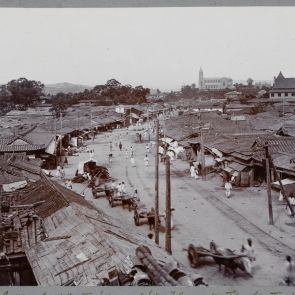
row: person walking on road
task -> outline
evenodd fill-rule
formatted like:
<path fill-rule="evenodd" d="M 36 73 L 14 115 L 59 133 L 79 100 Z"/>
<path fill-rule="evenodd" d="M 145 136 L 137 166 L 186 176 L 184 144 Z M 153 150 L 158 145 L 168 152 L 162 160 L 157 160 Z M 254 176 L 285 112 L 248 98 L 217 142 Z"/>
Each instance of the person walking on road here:
<path fill-rule="evenodd" d="M 139 196 L 138 195 L 138 191 L 139 190 L 135 189 L 132 197 L 137 201 L 135 202 L 140 202 Z"/>
<path fill-rule="evenodd" d="M 133 147 L 131 145 L 130 148 L 130 154 L 132 158 L 134 155 Z"/>
<path fill-rule="evenodd" d="M 247 241 L 247 243 L 243 244 L 242 247 L 241 252 L 248 256 L 251 262 L 256 261 L 256 256 L 255 249 L 253 245 L 252 239 L 248 238 Z"/>
<path fill-rule="evenodd" d="M 125 158 L 128 159 L 128 151 L 129 150 L 125 149 Z"/>
<path fill-rule="evenodd" d="M 122 143 L 120 141 L 119 145 L 120 153 L 122 150 Z"/>
<path fill-rule="evenodd" d="M 195 166 L 192 164 L 191 163 L 190 171 L 191 177 L 197 179 L 198 179 L 198 177 Z"/>
<path fill-rule="evenodd" d="M 133 155 L 132 155 L 130 159 L 131 165 L 133 167 L 135 167 L 136 166 L 135 161 L 135 159 Z"/>
<path fill-rule="evenodd" d="M 229 197 L 230 199 L 232 186 L 231 183 L 228 181 L 225 182 L 225 188 L 226 196 L 228 199 Z"/>
<path fill-rule="evenodd" d="M 112 163 L 112 156 L 111 152 L 108 156 L 109 160 L 109 163 Z"/>
<path fill-rule="evenodd" d="M 290 286 L 294 286 L 295 284 L 295 264 L 293 261 L 292 257 L 289 255 L 287 255 L 286 258 L 285 265 L 284 274 L 283 278 L 286 285 Z"/>
<path fill-rule="evenodd" d="M 148 142 L 146 145 L 146 153 L 149 153 L 150 152 L 150 148 Z"/>
<path fill-rule="evenodd" d="M 146 167 L 148 167 L 149 163 L 149 159 L 146 153 L 144 160 L 145 166 Z"/>

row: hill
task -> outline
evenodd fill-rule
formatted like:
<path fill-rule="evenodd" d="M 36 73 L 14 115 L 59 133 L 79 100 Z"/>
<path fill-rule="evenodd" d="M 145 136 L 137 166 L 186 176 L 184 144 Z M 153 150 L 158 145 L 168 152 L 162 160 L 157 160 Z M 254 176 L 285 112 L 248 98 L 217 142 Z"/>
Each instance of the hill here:
<path fill-rule="evenodd" d="M 45 85 L 44 90 L 44 94 L 50 94 L 54 95 L 60 92 L 67 93 L 75 93 L 82 92 L 86 89 L 90 90 L 90 89 L 94 88 L 91 86 L 75 84 L 65 82 L 63 83 L 49 84 Z"/>

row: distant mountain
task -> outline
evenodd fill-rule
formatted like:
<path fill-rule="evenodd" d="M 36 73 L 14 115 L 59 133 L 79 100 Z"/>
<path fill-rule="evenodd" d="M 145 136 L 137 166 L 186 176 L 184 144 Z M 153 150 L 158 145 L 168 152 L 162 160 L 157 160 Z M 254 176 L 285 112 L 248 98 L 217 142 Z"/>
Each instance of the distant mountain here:
<path fill-rule="evenodd" d="M 94 88 L 91 86 L 75 84 L 65 82 L 63 83 L 49 84 L 45 85 L 44 90 L 44 94 L 56 94 L 60 92 L 67 93 L 75 93 L 82 92 L 86 89 L 90 90 L 90 89 Z"/>

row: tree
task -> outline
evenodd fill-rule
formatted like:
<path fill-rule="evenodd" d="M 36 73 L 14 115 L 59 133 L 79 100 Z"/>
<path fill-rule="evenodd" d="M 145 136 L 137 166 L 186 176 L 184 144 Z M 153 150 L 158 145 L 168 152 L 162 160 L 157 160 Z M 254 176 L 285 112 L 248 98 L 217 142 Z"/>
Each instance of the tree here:
<path fill-rule="evenodd" d="M 106 86 L 108 87 L 112 87 L 116 88 L 121 86 L 121 83 L 115 79 L 111 79 L 107 81 Z"/>
<path fill-rule="evenodd" d="M 43 90 L 44 86 L 41 82 L 33 80 L 28 80 L 25 78 L 20 78 L 16 80 L 11 80 L 7 85 L 7 90 L 10 92 L 11 96 L 11 101 L 12 103 L 21 105 L 25 107 L 31 106 L 34 102 L 39 100 Z"/>
<path fill-rule="evenodd" d="M 57 117 L 61 115 L 59 114 L 62 113 L 70 106 L 76 103 L 78 103 L 79 99 L 78 96 L 71 93 L 67 93 L 67 94 L 60 92 L 61 93 L 57 93 L 52 99 L 52 108 L 50 109 L 53 114 Z"/>
<path fill-rule="evenodd" d="M 248 86 L 252 87 L 253 85 L 254 80 L 252 78 L 248 78 L 247 81 Z"/>
<path fill-rule="evenodd" d="M 6 85 L 1 85 L 0 88 L 0 101 L 1 103 L 9 101 L 10 97 L 10 94 L 8 90 L 7 89 Z"/>

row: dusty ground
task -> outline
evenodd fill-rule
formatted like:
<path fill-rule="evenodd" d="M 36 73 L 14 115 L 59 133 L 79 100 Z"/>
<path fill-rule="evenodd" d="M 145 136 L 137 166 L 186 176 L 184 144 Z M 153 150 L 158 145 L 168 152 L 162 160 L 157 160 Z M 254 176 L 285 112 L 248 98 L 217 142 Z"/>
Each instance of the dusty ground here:
<path fill-rule="evenodd" d="M 240 272 L 238 278 L 225 277 L 214 263 L 209 263 L 196 269 L 196 272 L 203 274 L 206 280 L 212 285 L 238 285 L 275 286 L 279 284 L 285 254 L 290 254 L 294 256 L 295 249 L 294 236 L 294 227 L 288 224 L 292 221 L 286 216 L 283 207 L 275 206 L 274 214 L 276 222 L 275 226 L 268 225 L 268 215 L 266 203 L 266 191 L 252 188 L 240 190 L 234 190 L 232 198 L 226 199 L 220 180 L 216 177 L 208 176 L 206 180 L 200 180 L 191 179 L 188 170 L 188 163 L 178 159 L 171 164 L 172 206 L 175 210 L 173 217 L 175 225 L 172 242 L 173 256 L 185 265 L 189 266 L 187 254 L 183 249 L 191 243 L 208 248 L 211 240 L 224 247 L 238 250 L 248 237 L 252 238 L 256 249 L 258 258 L 254 265 L 254 277 L 250 278 Z M 127 189 L 131 194 L 136 187 L 142 201 L 151 208 L 154 202 L 155 166 L 155 151 L 151 150 L 149 155 L 150 161 L 149 167 L 144 167 L 145 143 L 135 143 L 134 131 L 129 131 L 125 129 L 99 135 L 94 139 L 87 142 L 88 146 L 95 149 L 95 158 L 100 165 L 108 166 L 111 175 L 120 181 L 124 181 Z M 133 220 L 133 213 L 119 206 L 111 208 L 105 198 L 93 199 L 90 189 L 81 184 L 74 184 L 73 189 L 80 193 L 84 190 L 87 199 L 110 215 L 116 217 L 128 230 L 138 232 L 147 235 L 149 230 L 147 225 L 135 226 Z M 79 161 L 89 159 L 89 153 L 80 153 L 78 157 L 68 157 L 69 164 L 65 169 L 67 178 L 71 178 L 78 166 Z M 165 212 L 165 180 L 164 165 L 160 162 L 160 211 Z M 136 167 L 132 167 L 129 158 L 125 159 L 125 152 L 120 153 L 119 149 L 116 145 L 119 141 L 120 133 L 124 151 L 125 147 L 129 151 L 132 144 L 135 153 Z M 109 141 L 113 141 L 113 162 L 109 165 L 107 156 L 110 152 L 109 147 Z M 164 233 L 160 234 L 160 246 L 164 247 Z"/>

